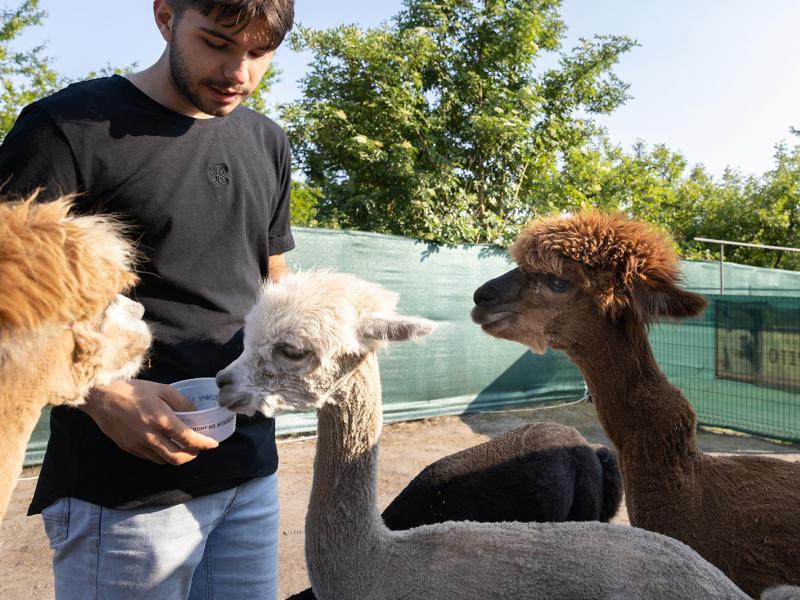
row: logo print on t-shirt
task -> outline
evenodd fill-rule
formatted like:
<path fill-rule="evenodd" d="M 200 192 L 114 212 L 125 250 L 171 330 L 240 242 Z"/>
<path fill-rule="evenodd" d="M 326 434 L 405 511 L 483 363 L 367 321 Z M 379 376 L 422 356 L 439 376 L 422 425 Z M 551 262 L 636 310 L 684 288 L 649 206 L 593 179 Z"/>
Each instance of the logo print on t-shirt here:
<path fill-rule="evenodd" d="M 230 174 L 228 166 L 223 163 L 219 163 L 221 164 L 209 165 L 208 170 L 209 177 L 212 183 L 226 185 L 230 183 Z"/>

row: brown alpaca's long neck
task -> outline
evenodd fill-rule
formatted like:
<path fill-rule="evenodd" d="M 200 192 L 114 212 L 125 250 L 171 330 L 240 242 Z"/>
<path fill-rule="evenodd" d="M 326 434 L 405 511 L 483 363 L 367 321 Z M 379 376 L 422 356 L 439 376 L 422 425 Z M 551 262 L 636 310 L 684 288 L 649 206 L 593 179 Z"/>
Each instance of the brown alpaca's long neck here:
<path fill-rule="evenodd" d="M 358 566 L 359 557 L 371 554 L 385 529 L 378 508 L 376 488 L 378 445 L 382 424 L 381 392 L 377 361 L 374 355 L 368 355 L 332 395 L 333 404 L 327 404 L 318 411 L 318 436 L 311 496 L 306 522 L 306 551 L 310 566 L 324 563 L 327 568 L 345 573 Z"/>
<path fill-rule="evenodd" d="M 654 465 L 690 460 L 696 452 L 696 415 L 681 391 L 670 383 L 658 366 L 649 342 L 645 325 L 635 322 L 627 328 L 610 324 L 567 352 L 580 369 L 587 383 L 600 420 L 607 434 L 624 458 L 627 453 L 636 453 L 639 461 L 648 461 Z"/>

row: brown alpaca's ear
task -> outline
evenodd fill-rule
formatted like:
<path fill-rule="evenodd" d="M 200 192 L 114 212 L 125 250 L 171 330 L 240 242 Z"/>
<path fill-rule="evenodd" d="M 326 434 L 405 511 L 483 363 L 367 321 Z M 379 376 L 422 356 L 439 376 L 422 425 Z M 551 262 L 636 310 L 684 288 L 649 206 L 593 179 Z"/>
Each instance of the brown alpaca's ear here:
<path fill-rule="evenodd" d="M 389 316 L 373 316 L 362 319 L 358 328 L 358 335 L 361 340 L 368 341 L 380 341 L 391 342 L 411 340 L 431 333 L 436 327 L 435 322 L 419 317 L 408 317 L 400 315 L 393 315 Z"/>
<path fill-rule="evenodd" d="M 644 284 L 638 285 L 632 295 L 632 307 L 642 321 L 649 322 L 664 319 L 681 319 L 696 316 L 702 313 L 708 302 L 703 296 L 683 289 L 672 283 L 663 283 L 655 287 Z"/>

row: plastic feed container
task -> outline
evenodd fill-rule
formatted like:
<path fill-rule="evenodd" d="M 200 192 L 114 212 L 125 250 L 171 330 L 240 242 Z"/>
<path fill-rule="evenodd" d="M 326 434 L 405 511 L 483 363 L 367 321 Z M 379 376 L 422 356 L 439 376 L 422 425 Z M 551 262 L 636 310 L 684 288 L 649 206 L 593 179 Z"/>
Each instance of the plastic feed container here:
<path fill-rule="evenodd" d="M 218 406 L 218 389 L 214 377 L 183 380 L 171 383 L 170 386 L 176 389 L 196 406 L 198 410 L 189 412 L 182 412 L 176 411 L 175 414 L 188 426 L 195 431 L 219 441 L 223 441 L 232 435 L 236 426 L 236 414 L 224 407 Z"/>

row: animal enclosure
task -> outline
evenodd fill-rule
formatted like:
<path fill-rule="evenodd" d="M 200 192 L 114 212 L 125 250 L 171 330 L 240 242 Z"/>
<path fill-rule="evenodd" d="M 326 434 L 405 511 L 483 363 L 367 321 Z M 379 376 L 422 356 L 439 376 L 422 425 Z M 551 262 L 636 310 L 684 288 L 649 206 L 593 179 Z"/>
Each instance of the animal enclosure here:
<path fill-rule="evenodd" d="M 305 270 L 319 266 L 350 272 L 401 293 L 400 309 L 438 321 L 440 330 L 421 346 L 399 346 L 381 357 L 385 419 L 392 421 L 530 405 L 553 400 L 576 400 L 584 394 L 581 375 L 564 355 L 550 351 L 539 357 L 514 343 L 489 339 L 469 320 L 473 290 L 485 281 L 512 268 L 505 251 L 486 246 L 440 247 L 401 237 L 356 232 L 296 228 L 297 249 L 286 255 L 291 268 Z M 715 375 L 715 339 L 716 297 L 710 296 L 712 304 L 702 317 L 677 324 L 662 324 L 653 328 L 650 338 L 661 367 L 676 384 L 682 386 L 704 424 L 748 431 L 765 436 L 800 441 L 800 392 Z M 741 303 L 763 302 L 797 312 L 800 307 L 800 273 L 725 264 L 726 295 L 719 301 Z M 687 262 L 682 264 L 687 288 L 708 295 L 718 292 L 719 266 L 713 262 Z M 280 416 L 277 433 L 309 431 L 317 426 L 313 413 Z M 40 463 L 48 434 L 46 416 L 34 431 L 25 464 Z M 800 344 L 798 329 L 789 327 L 786 343 Z"/>

